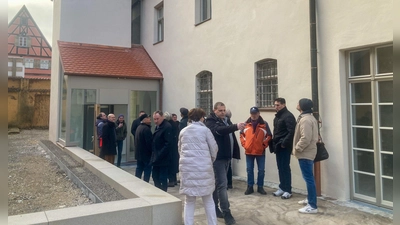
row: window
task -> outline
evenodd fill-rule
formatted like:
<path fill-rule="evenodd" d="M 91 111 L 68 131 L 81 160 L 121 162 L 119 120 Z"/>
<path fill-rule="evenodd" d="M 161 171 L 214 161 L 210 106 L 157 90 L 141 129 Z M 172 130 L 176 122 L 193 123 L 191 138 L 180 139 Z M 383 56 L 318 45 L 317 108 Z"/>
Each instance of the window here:
<path fill-rule="evenodd" d="M 211 0 L 196 0 L 195 3 L 195 24 L 199 24 L 207 20 L 211 19 Z"/>
<path fill-rule="evenodd" d="M 213 107 L 212 88 L 212 73 L 208 71 L 202 71 L 196 76 L 197 80 L 197 107 L 201 108 L 205 111 L 207 115 L 212 112 Z"/>
<path fill-rule="evenodd" d="M 160 4 L 155 7 L 156 13 L 156 36 L 155 40 L 156 42 L 160 42 L 163 41 L 164 35 L 164 25 L 163 8 L 163 2 L 160 3 Z"/>
<path fill-rule="evenodd" d="M 49 60 L 40 60 L 40 69 L 49 69 Z"/>
<path fill-rule="evenodd" d="M 273 108 L 274 104 L 274 99 L 278 98 L 278 90 L 277 67 L 277 60 L 273 59 L 266 59 L 260 61 L 256 63 L 256 103 L 257 107 L 262 108 Z"/>
<path fill-rule="evenodd" d="M 351 143 L 350 149 L 352 158 L 352 194 L 355 199 L 361 200 L 381 206 L 393 207 L 393 94 L 393 45 L 354 50 L 347 53 L 349 91 L 350 131 L 351 135 L 349 143 Z"/>
<path fill-rule="evenodd" d="M 31 59 L 27 58 L 25 59 L 24 60 L 24 64 L 25 68 L 34 68 L 34 59 Z"/>
<path fill-rule="evenodd" d="M 18 46 L 21 47 L 28 47 L 27 42 L 27 37 L 25 36 L 19 36 L 18 39 L 19 39 Z"/>

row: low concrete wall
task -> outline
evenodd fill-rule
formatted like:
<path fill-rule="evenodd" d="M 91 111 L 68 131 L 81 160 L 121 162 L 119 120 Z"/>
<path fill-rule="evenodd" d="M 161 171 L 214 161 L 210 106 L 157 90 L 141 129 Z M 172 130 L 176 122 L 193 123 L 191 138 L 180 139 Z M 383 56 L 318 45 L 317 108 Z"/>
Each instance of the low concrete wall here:
<path fill-rule="evenodd" d="M 78 147 L 67 147 L 63 149 L 77 161 L 83 165 L 110 185 L 125 197 L 130 198 L 125 200 L 101 203 L 40 212 L 20 215 L 8 216 L 8 224 L 35 224 L 39 225 L 62 224 L 74 225 L 87 224 L 98 224 L 129 225 L 133 224 L 138 225 L 182 225 L 182 204 L 181 200 L 130 174 L 101 159 L 85 150 Z"/>

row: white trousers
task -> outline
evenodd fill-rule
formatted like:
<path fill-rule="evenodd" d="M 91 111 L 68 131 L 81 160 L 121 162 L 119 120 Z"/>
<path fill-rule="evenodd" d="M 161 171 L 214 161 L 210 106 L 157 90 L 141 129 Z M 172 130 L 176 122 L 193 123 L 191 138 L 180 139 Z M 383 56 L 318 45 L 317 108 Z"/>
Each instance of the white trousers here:
<path fill-rule="evenodd" d="M 206 196 L 202 196 L 203 206 L 204 204 L 205 212 L 207 217 L 208 225 L 217 225 L 217 220 L 216 213 L 215 204 L 212 197 L 212 194 Z M 187 225 L 193 225 L 194 223 L 194 216 L 196 200 L 196 196 L 190 196 L 186 195 L 185 197 L 184 214 L 184 224 Z"/>

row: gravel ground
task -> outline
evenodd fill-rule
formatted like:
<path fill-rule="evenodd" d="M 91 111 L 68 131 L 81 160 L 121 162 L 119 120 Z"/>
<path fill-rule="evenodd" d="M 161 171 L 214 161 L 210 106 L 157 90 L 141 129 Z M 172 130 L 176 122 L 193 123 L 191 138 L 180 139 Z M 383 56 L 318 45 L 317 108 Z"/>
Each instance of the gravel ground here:
<path fill-rule="evenodd" d="M 8 158 L 8 191 L 8 215 L 14 215 L 30 213 L 75 206 L 93 204 L 74 183 L 68 177 L 51 158 L 49 154 L 39 144 L 39 140 L 44 140 L 48 138 L 48 130 L 21 130 L 20 134 L 8 134 L 9 153 Z M 50 146 L 52 152 L 68 164 L 69 169 L 91 189 L 104 201 L 111 201 L 124 199 L 121 195 L 88 170 L 82 167 L 75 161 L 67 156 L 58 148 L 44 141 L 45 146 Z"/>

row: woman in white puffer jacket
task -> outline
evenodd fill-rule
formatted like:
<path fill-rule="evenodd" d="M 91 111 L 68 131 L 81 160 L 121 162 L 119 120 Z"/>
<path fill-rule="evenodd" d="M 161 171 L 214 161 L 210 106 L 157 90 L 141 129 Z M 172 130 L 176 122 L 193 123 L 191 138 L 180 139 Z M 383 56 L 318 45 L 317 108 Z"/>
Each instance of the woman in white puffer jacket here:
<path fill-rule="evenodd" d="M 210 130 L 203 124 L 205 114 L 204 110 L 200 108 L 194 108 L 189 111 L 188 117 L 189 119 L 189 125 L 180 131 L 178 146 L 180 157 L 179 163 L 180 181 L 180 194 L 185 194 L 184 219 L 184 225 L 192 225 L 194 222 L 194 215 L 196 199 L 197 195 L 201 197 L 204 205 L 207 218 L 209 225 L 217 225 L 217 220 L 214 201 L 213 202 L 212 194 L 215 188 L 215 180 L 213 168 L 213 162 L 215 161 L 218 149 L 217 144 Z"/>

